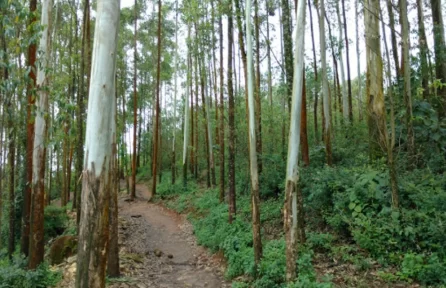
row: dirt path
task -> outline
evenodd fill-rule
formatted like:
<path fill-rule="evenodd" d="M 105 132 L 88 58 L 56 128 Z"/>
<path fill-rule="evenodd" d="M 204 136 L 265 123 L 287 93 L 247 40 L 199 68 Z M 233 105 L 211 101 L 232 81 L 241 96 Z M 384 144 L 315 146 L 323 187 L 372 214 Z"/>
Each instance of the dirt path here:
<path fill-rule="evenodd" d="M 217 258 L 211 256 L 204 248 L 197 246 L 193 233 L 191 224 L 180 215 L 161 206 L 146 201 L 150 191 L 144 184 L 136 185 L 137 199 L 132 202 L 125 201 L 128 197 L 121 197 L 119 201 L 120 232 L 121 264 L 123 274 L 132 280 L 124 283 L 113 283 L 110 287 L 128 288 L 133 287 L 137 288 L 154 287 L 209 287 L 213 288 L 224 287 L 230 287 L 229 283 L 225 282 L 222 275 L 223 269 Z"/>

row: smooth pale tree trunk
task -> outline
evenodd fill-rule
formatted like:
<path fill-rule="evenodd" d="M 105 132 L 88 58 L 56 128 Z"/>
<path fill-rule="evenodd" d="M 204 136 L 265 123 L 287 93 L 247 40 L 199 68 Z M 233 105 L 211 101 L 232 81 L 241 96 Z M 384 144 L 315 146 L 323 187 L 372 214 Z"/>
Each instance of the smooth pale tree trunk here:
<path fill-rule="evenodd" d="M 420 62 L 421 74 L 423 93 L 423 98 L 426 99 L 429 97 L 429 70 L 427 58 L 427 55 L 429 52 L 426 35 L 424 21 L 425 21 L 423 7 L 423 0 L 418 0 L 416 5 L 417 9 L 418 29 L 418 35 L 420 55 Z"/>
<path fill-rule="evenodd" d="M 252 44 L 251 21 L 251 0 L 246 0 L 245 8 L 247 51 L 247 80 L 248 84 L 247 88 L 248 92 L 249 134 L 249 151 L 250 165 L 251 187 L 251 199 L 253 234 L 254 257 L 256 267 L 259 263 L 262 255 L 262 250 L 260 226 L 260 214 L 259 205 L 260 201 L 259 192 L 259 184 L 257 155 L 256 144 L 256 127 L 255 110 L 254 87 L 253 53 Z"/>
<path fill-rule="evenodd" d="M 360 122 L 363 118 L 363 116 L 362 109 L 363 111 L 362 102 L 362 87 L 361 76 L 360 61 L 357 61 L 357 71 L 358 93 L 358 115 Z M 360 47 L 359 38 L 359 0 L 355 0 L 355 18 L 356 46 L 356 55 L 357 59 L 360 59 L 360 50 L 359 45 Z"/>
<path fill-rule="evenodd" d="M 208 118 L 206 106 L 205 87 L 205 80 L 206 78 L 204 74 L 203 67 L 201 59 L 197 56 L 195 59 L 198 66 L 198 70 L 200 81 L 197 77 L 197 83 L 200 82 L 202 107 L 203 117 L 204 132 L 205 142 L 206 161 L 207 167 L 206 173 L 207 179 L 207 187 L 211 189 L 210 168 L 211 170 L 210 161 L 210 150 L 209 143 Z M 197 45 L 196 50 L 198 54 L 203 55 L 199 50 Z M 197 30 L 196 33 L 198 35 Z"/>
<path fill-rule="evenodd" d="M 229 201 L 229 223 L 233 223 L 232 222 L 236 214 L 235 175 L 235 135 L 236 137 L 235 128 L 235 121 L 234 112 L 235 108 L 233 88 L 232 55 L 233 30 L 232 7 L 232 1 L 229 5 L 228 14 L 228 29 L 227 33 L 228 37 L 228 70 L 227 74 L 228 80 L 228 104 L 229 140 L 229 161 L 228 165 L 229 179 L 229 191 L 228 195 Z"/>
<path fill-rule="evenodd" d="M 189 125 L 189 91 L 191 84 L 191 57 L 190 44 L 188 44 L 187 75 L 186 83 L 186 87 L 184 105 L 184 123 L 183 146 L 183 183 L 185 188 L 187 184 L 187 158 L 188 140 L 189 133 L 188 135 Z M 188 23 L 188 39 L 190 39 L 190 26 Z"/>
<path fill-rule="evenodd" d="M 42 0 L 42 9 L 41 24 L 43 28 L 42 35 L 39 45 L 39 51 L 42 52 L 38 67 L 37 78 L 38 99 L 36 105 L 35 132 L 33 155 L 33 172 L 31 222 L 30 232 L 29 265 L 29 269 L 36 269 L 39 264 L 43 262 L 44 254 L 44 218 L 45 196 L 45 185 L 46 147 L 45 143 L 47 136 L 47 122 L 48 106 L 49 78 L 46 71 L 49 65 L 51 51 L 50 34 L 51 28 L 50 23 L 50 19 L 52 12 L 52 0 Z"/>
<path fill-rule="evenodd" d="M 131 174 L 132 179 L 131 184 L 130 199 L 133 200 L 136 196 L 136 164 L 137 152 L 136 145 L 137 137 L 136 139 L 137 127 L 137 85 L 137 27 L 137 0 L 135 0 L 134 5 L 134 50 L 133 61 L 134 59 L 133 67 L 134 71 L 133 78 L 133 134 L 132 147 L 133 145 L 132 154 L 132 176 Z"/>
<path fill-rule="evenodd" d="M 29 68 L 29 77 L 31 81 L 28 82 L 27 91 L 27 99 L 28 103 L 27 110 L 27 122 L 26 159 L 25 188 L 23 194 L 22 230 L 21 243 L 21 253 L 28 257 L 29 252 L 30 222 L 31 208 L 31 195 L 33 175 L 32 171 L 33 167 L 32 163 L 33 157 L 33 151 L 34 147 L 33 143 L 34 139 L 34 118 L 33 113 L 36 97 L 34 90 L 36 86 L 36 65 L 35 65 L 37 53 L 37 46 L 35 42 L 30 42 L 28 49 L 28 54 L 27 65 Z M 30 27 L 30 34 L 34 33 L 35 22 L 37 21 L 35 14 L 37 7 L 37 0 L 30 0 Z"/>
<path fill-rule="evenodd" d="M 313 59 L 313 66 L 315 78 L 315 82 L 318 83 L 317 61 L 315 44 L 314 35 L 314 29 L 312 11 L 311 1 L 309 0 L 308 1 L 308 5 L 310 20 L 311 37 L 312 41 Z M 314 137 L 316 145 L 319 142 L 318 129 L 317 111 L 318 99 L 318 91 L 319 87 L 316 87 L 314 93 L 313 118 L 314 124 L 315 137 Z"/>
<path fill-rule="evenodd" d="M 224 64 L 223 51 L 223 39 L 222 16 L 220 12 L 219 19 L 218 18 L 219 26 L 219 41 L 220 71 L 220 84 L 219 93 L 220 91 L 219 99 L 220 97 L 219 106 L 220 111 L 219 134 L 220 132 L 219 138 L 220 144 L 219 142 L 220 150 L 219 157 L 220 167 L 219 198 L 220 202 L 224 202 L 225 190 L 225 148 L 224 135 L 225 137 L 224 110 L 224 77 L 223 68 Z M 222 1 L 220 0 L 219 3 L 220 7 L 222 5 Z"/>
<path fill-rule="evenodd" d="M 271 108 L 272 106 L 273 97 L 272 88 L 272 77 L 271 58 L 270 33 L 269 12 L 270 8 L 269 7 L 269 1 L 265 1 L 267 15 L 266 13 L 266 22 L 267 28 L 266 33 L 267 33 L 266 37 L 267 45 L 267 65 L 268 71 L 267 70 L 268 91 L 268 101 Z"/>
<path fill-rule="evenodd" d="M 175 24 L 175 55 L 174 66 L 175 64 L 174 70 L 175 68 L 174 75 L 174 97 L 173 101 L 174 103 L 173 112 L 174 116 L 173 116 L 172 139 L 172 153 L 171 151 L 172 157 L 171 171 L 172 177 L 172 184 L 175 184 L 176 178 L 176 157 L 175 153 L 176 139 L 176 121 L 177 123 L 176 114 L 177 89 L 177 80 L 178 58 L 178 0 L 175 3 L 176 7 Z"/>
<path fill-rule="evenodd" d="M 376 159 L 382 155 L 387 146 L 385 105 L 383 91 L 383 63 L 381 53 L 379 22 L 379 10 L 380 12 L 379 0 L 366 0 L 364 3 L 364 9 L 365 13 L 364 17 L 366 41 L 367 77 L 367 85 L 366 89 L 367 97 L 367 121 L 369 133 L 369 151 L 371 160 Z"/>
<path fill-rule="evenodd" d="M 292 282 L 296 277 L 296 269 L 298 241 L 304 242 L 303 209 L 303 201 L 301 192 L 299 188 L 299 168 L 298 164 L 301 122 L 302 100 L 304 76 L 305 24 L 305 17 L 306 1 L 300 0 L 298 4 L 296 15 L 295 43 L 294 72 L 289 137 L 285 189 L 284 224 L 286 247 L 286 282 Z"/>
<path fill-rule="evenodd" d="M 381 20 L 381 25 L 383 33 L 383 40 L 385 48 L 385 52 L 387 63 L 387 73 L 389 88 L 387 89 L 389 98 L 390 110 L 390 120 L 391 134 L 388 140 L 387 145 L 387 161 L 392 194 L 392 207 L 397 209 L 399 205 L 399 196 L 397 179 L 396 162 L 394 157 L 393 150 L 395 146 L 395 140 L 396 136 L 395 131 L 394 101 L 393 95 L 391 70 L 390 65 L 390 59 L 385 30 L 385 25 Z M 382 20 L 382 12 L 380 16 Z M 387 130 L 385 132 L 387 135 Z"/>
<path fill-rule="evenodd" d="M 338 24 L 338 43 L 339 47 L 338 49 L 339 65 L 338 69 L 340 72 L 341 80 L 340 84 L 342 89 L 342 98 L 343 116 L 345 121 L 349 120 L 348 119 L 349 114 L 348 109 L 348 95 L 346 83 L 345 79 L 344 60 L 342 52 L 343 54 L 343 33 L 342 29 L 343 25 L 341 20 L 339 4 L 339 1 L 336 1 L 336 9 Z"/>
<path fill-rule="evenodd" d="M 215 163 L 214 159 L 213 146 L 212 131 L 210 115 L 211 112 L 210 107 L 210 99 L 213 97 L 208 97 L 207 93 L 207 89 L 204 89 L 202 97 L 204 99 L 202 104 L 205 108 L 206 114 L 205 112 L 206 119 L 207 131 L 209 158 L 211 182 L 211 186 L 214 187 L 216 181 L 215 176 Z M 205 84 L 206 74 L 204 62 L 205 62 L 203 58 L 202 83 L 203 87 Z"/>
<path fill-rule="evenodd" d="M 158 51 L 157 58 L 156 91 L 156 97 L 155 108 L 156 112 L 153 132 L 154 144 L 153 162 L 152 173 L 152 197 L 156 196 L 156 188 L 157 182 L 156 178 L 158 166 L 158 161 L 159 153 L 158 151 L 160 139 L 160 112 L 161 114 L 160 107 L 160 94 L 161 84 L 160 80 L 161 68 L 161 37 L 162 5 L 161 0 L 158 0 L 158 29 L 157 36 L 158 40 L 157 51 Z"/>
<path fill-rule="evenodd" d="M 330 167 L 332 164 L 331 138 L 330 105 L 330 100 L 328 83 L 327 72 L 326 54 L 325 31 L 325 20 L 324 22 L 325 14 L 325 7 L 324 0 L 320 0 L 319 24 L 320 32 L 319 30 L 320 42 L 321 68 L 321 80 L 322 84 L 323 104 L 323 122 L 324 132 L 323 132 L 326 151 L 326 155 L 327 163 Z"/>
<path fill-rule="evenodd" d="M 119 22 L 120 0 L 98 0 L 97 9 L 91 75 L 86 132 L 85 155 L 83 178 L 81 220 L 80 218 L 78 249 L 76 283 L 76 288 L 105 287 L 105 275 L 109 238 L 109 201 L 112 175 L 111 171 L 112 143 L 112 138 L 114 118 L 115 93 L 114 89 L 116 52 Z"/>
<path fill-rule="evenodd" d="M 343 24 L 345 39 L 346 59 L 347 71 L 347 75 L 348 95 L 348 105 L 349 111 L 348 109 L 349 120 L 351 124 L 353 122 L 352 91 L 351 85 L 350 68 L 349 46 L 349 43 L 347 29 L 347 24 L 345 8 L 345 0 L 341 0 L 342 6 L 343 15 L 343 19 L 344 23 Z"/>
<path fill-rule="evenodd" d="M 443 18 L 442 13 L 442 4 L 441 0 L 431 0 L 431 7 L 433 23 L 434 46 L 435 60 L 435 71 L 436 79 L 440 79 L 442 83 L 446 83 L 446 51 L 445 34 Z M 440 104 L 437 110 L 440 117 L 443 118 L 446 116 L 446 85 L 438 89 L 438 95 L 440 99 Z"/>
<path fill-rule="evenodd" d="M 410 55 L 409 51 L 410 47 L 410 29 L 408 20 L 407 1 L 405 0 L 399 0 L 400 6 L 400 15 L 402 31 L 402 45 L 403 51 L 402 55 L 403 63 L 404 94 L 404 98 L 406 107 L 406 117 L 407 139 L 407 147 L 409 162 L 409 166 L 412 166 L 414 161 L 415 145 L 413 125 L 413 121 L 411 87 L 411 76 Z"/>

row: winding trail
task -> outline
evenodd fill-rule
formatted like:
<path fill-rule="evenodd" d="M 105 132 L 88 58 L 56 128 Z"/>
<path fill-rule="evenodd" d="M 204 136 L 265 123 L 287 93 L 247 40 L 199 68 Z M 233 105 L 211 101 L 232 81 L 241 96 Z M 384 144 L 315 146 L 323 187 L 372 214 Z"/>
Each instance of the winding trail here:
<path fill-rule="evenodd" d="M 130 281 L 123 283 L 115 283 L 109 286 L 118 288 L 179 287 L 204 287 L 219 288 L 230 287 L 230 283 L 223 280 L 223 265 L 217 257 L 211 256 L 207 250 L 197 245 L 191 225 L 184 216 L 159 205 L 146 202 L 150 194 L 146 184 L 136 184 L 137 198 L 132 202 L 128 201 L 128 196 L 119 198 L 119 235 L 121 263 L 121 270 L 125 276 L 130 277 Z"/>

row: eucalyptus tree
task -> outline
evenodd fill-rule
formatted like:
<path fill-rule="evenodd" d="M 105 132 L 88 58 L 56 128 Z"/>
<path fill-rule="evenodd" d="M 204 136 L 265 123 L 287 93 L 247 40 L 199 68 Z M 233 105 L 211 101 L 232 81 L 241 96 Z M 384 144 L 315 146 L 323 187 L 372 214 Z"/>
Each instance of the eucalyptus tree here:
<path fill-rule="evenodd" d="M 381 20 L 381 26 L 383 34 L 383 40 L 385 51 L 386 58 L 387 62 L 387 67 L 386 72 L 388 80 L 389 87 L 387 91 L 390 107 L 390 128 L 391 132 L 390 137 L 387 138 L 387 144 L 386 148 L 387 152 L 387 162 L 389 170 L 389 175 L 391 187 L 392 199 L 392 205 L 394 208 L 398 208 L 399 196 L 397 179 L 396 162 L 393 151 L 395 147 L 396 130 L 395 127 L 394 99 L 392 86 L 392 78 L 389 51 L 387 43 L 386 32 L 384 23 Z M 382 20 L 382 12 L 380 16 Z"/>
<path fill-rule="evenodd" d="M 369 133 L 369 151 L 371 159 L 375 159 L 382 155 L 382 151 L 387 145 L 387 137 L 386 122 L 385 107 L 383 89 L 383 63 L 381 53 L 379 21 L 379 10 L 380 12 L 379 0 L 368 0 L 364 2 L 364 9 L 365 13 L 364 18 L 366 42 L 367 76 L 367 85 L 366 89 L 367 97 L 367 121 Z"/>
<path fill-rule="evenodd" d="M 302 0 L 298 2 L 296 17 L 295 41 L 294 70 L 290 126 L 288 142 L 288 153 L 286 171 L 285 195 L 284 216 L 284 224 L 286 247 L 286 282 L 292 282 L 296 277 L 297 249 L 297 241 L 304 242 L 305 237 L 304 234 L 303 199 L 299 184 L 299 165 L 298 167 L 301 121 L 302 101 L 304 81 L 304 61 L 305 39 L 305 17 L 306 1 Z M 323 5 L 323 0 L 320 3 Z"/>
<path fill-rule="evenodd" d="M 415 143 L 413 125 L 412 101 L 411 90 L 411 78 L 410 53 L 410 30 L 408 18 L 407 0 L 399 0 L 400 10 L 400 19 L 402 30 L 402 52 L 403 66 L 404 92 L 404 100 L 406 108 L 406 117 L 407 139 L 407 147 L 409 159 L 409 163 L 413 163 L 413 158 L 415 151 Z M 398 200 L 394 203 L 398 206 Z"/>
<path fill-rule="evenodd" d="M 340 85 L 342 86 L 342 98 L 343 114 L 344 120 L 348 120 L 349 115 L 348 104 L 348 95 L 345 76 L 343 52 L 343 29 L 342 31 L 343 26 L 340 15 L 339 1 L 336 1 L 335 8 L 336 6 L 336 11 L 338 23 L 338 49 L 339 65 L 338 70 L 340 71 L 341 81 Z"/>
<path fill-rule="evenodd" d="M 30 228 L 29 269 L 35 269 L 43 262 L 44 254 L 44 217 L 45 195 L 45 187 L 44 183 L 45 177 L 46 155 L 47 122 L 48 108 L 49 84 L 49 77 L 47 72 L 51 55 L 50 33 L 51 29 L 50 22 L 50 18 L 52 14 L 52 0 L 43 0 L 42 5 L 41 25 L 43 26 L 43 30 L 39 45 L 39 51 L 42 52 L 38 67 L 37 78 L 38 99 L 36 105 L 35 133 L 33 155 L 33 172 L 32 195 L 31 228 Z"/>
<path fill-rule="evenodd" d="M 172 141 L 172 161 L 171 168 L 172 180 L 172 184 L 174 184 L 176 180 L 176 157 L 175 153 L 176 139 L 176 121 L 177 99 L 177 80 L 178 74 L 177 76 L 178 64 L 178 28 L 179 30 L 178 23 L 178 0 L 176 0 L 175 5 L 175 58 L 174 63 L 175 67 L 174 78 L 174 89 L 173 118 Z"/>
<path fill-rule="evenodd" d="M 249 130 L 249 150 L 251 186 L 251 191 L 253 238 L 254 257 L 256 266 L 259 264 L 262 256 L 262 249 L 260 225 L 260 210 L 259 203 L 260 205 L 259 188 L 259 174 L 257 154 L 256 124 L 255 110 L 254 89 L 253 49 L 252 44 L 251 21 L 251 0 L 246 0 L 245 12 L 246 21 L 247 63 L 247 76 L 248 104 L 249 122 L 248 120 Z M 256 21 L 258 21 L 256 14 L 255 16 Z M 256 75 L 259 76 L 258 70 Z M 256 32 L 256 33 L 258 37 L 258 32 Z"/>
<path fill-rule="evenodd" d="M 347 76 L 348 94 L 348 110 L 349 120 L 352 124 L 353 118 L 352 95 L 351 79 L 350 74 L 350 67 L 349 46 L 349 42 L 347 30 L 346 10 L 345 7 L 345 0 L 341 0 L 342 5 L 343 17 L 343 24 L 345 39 L 346 59 Z"/>
<path fill-rule="evenodd" d="M 157 47 L 157 56 L 156 89 L 155 112 L 155 118 L 153 132 L 153 139 L 154 146 L 153 155 L 152 178 L 153 176 L 152 185 L 152 196 L 156 196 L 156 188 L 157 182 L 156 178 L 158 166 L 157 167 L 158 155 L 159 140 L 160 118 L 160 103 L 161 69 L 161 49 L 162 43 L 161 45 L 162 37 L 161 39 L 162 9 L 162 4 L 161 0 L 158 0 L 158 29 L 157 36 L 158 40 Z"/>
<path fill-rule="evenodd" d="M 220 101 L 219 102 L 220 120 L 219 124 L 219 144 L 220 148 L 219 159 L 220 168 L 219 197 L 220 202 L 224 202 L 225 188 L 225 143 L 224 139 L 225 135 L 224 110 L 224 71 L 223 44 L 223 32 L 222 17 L 222 13 L 219 13 L 218 20 L 219 46 L 219 58 L 220 62 L 219 69 L 219 84 L 220 82 L 219 97 Z M 220 8 L 222 5 L 222 0 L 218 0 L 218 4 Z"/>
<path fill-rule="evenodd" d="M 445 34 L 443 18 L 442 11 L 442 0 L 431 0 L 431 7 L 433 23 L 434 46 L 435 60 L 435 71 L 436 79 L 441 81 L 442 83 L 446 83 L 446 49 Z M 438 113 L 440 117 L 444 118 L 446 115 L 446 85 L 441 85 L 438 90 L 439 94 L 438 96 L 440 105 L 438 105 Z"/>
<path fill-rule="evenodd" d="M 397 77 L 400 78 L 401 74 L 400 69 L 399 59 L 398 52 L 397 39 L 396 35 L 397 33 L 395 29 L 395 19 L 392 0 L 386 0 L 387 9 L 388 13 L 390 30 L 391 35 L 392 51 L 393 58 Z M 364 10 L 364 16 L 366 12 Z"/>
<path fill-rule="evenodd" d="M 133 66 L 133 138 L 132 143 L 133 147 L 132 154 L 132 179 L 131 184 L 130 199 L 133 200 L 136 195 L 136 168 L 137 152 L 136 147 L 137 135 L 136 137 L 137 129 L 137 104 L 138 100 L 137 91 L 137 35 L 137 17 L 138 19 L 137 10 L 137 0 L 135 0 L 134 5 L 134 35 Z"/>
<path fill-rule="evenodd" d="M 423 98 L 426 99 L 429 97 L 429 69 L 428 65 L 427 56 L 429 52 L 426 35 L 425 24 L 424 25 L 425 20 L 423 8 L 423 0 L 417 0 L 416 5 L 417 9 L 418 31 L 419 55 L 420 59 L 421 77 L 423 92 Z"/>
<path fill-rule="evenodd" d="M 110 169 L 112 153 L 112 136 L 114 121 L 114 112 L 115 99 L 114 86 L 117 40 L 119 23 L 120 1 L 99 0 L 97 4 L 96 22 L 92 58 L 92 66 L 86 131 L 85 156 L 83 178 L 81 219 L 80 220 L 76 280 L 76 287 L 82 288 L 91 287 L 105 287 L 105 273 L 107 257 L 109 220 L 108 215 L 111 179 L 113 176 Z"/>
<path fill-rule="evenodd" d="M 332 155 L 331 138 L 330 105 L 330 100 L 328 82 L 327 73 L 326 52 L 325 29 L 325 7 L 324 0 L 319 0 L 319 31 L 320 40 L 321 74 L 322 89 L 323 99 L 323 115 L 324 139 L 326 151 L 326 155 L 327 163 L 330 167 L 332 164 Z"/>
<path fill-rule="evenodd" d="M 32 162 L 33 158 L 34 140 L 34 122 L 33 111 L 35 103 L 36 72 L 37 70 L 35 65 L 37 52 L 37 46 L 35 40 L 29 42 L 28 50 L 27 67 L 29 67 L 29 82 L 27 86 L 27 99 L 28 103 L 27 108 L 27 120 L 26 161 L 26 171 L 25 186 L 23 198 L 22 228 L 21 243 L 21 252 L 27 257 L 29 253 L 30 222 L 31 210 L 31 186 L 33 182 L 33 166 Z M 35 33 L 37 18 L 36 19 L 37 0 L 30 0 L 29 5 L 30 15 L 29 24 L 31 36 L 34 32 Z"/>
<path fill-rule="evenodd" d="M 283 40 L 285 68 L 285 75 L 287 91 L 287 101 L 289 109 L 290 112 L 291 102 L 291 98 L 293 78 L 293 57 L 292 36 L 291 14 L 289 4 L 289 0 L 281 0 L 282 16 L 281 20 L 282 22 Z"/>
<path fill-rule="evenodd" d="M 228 71 L 227 73 L 228 77 L 227 83 L 228 95 L 228 108 L 229 136 L 229 159 L 228 168 L 229 176 L 228 174 L 229 190 L 228 196 L 229 200 L 229 221 L 231 224 L 236 214 L 236 210 L 235 169 L 235 121 L 234 112 L 235 108 L 233 87 L 232 54 L 233 44 L 233 33 L 232 0 L 228 4 L 228 28 L 227 32 L 228 42 L 228 47 L 227 51 L 228 59 L 227 58 L 228 63 L 227 67 Z"/>
<path fill-rule="evenodd" d="M 356 47 L 356 58 L 360 60 L 360 54 L 359 27 L 359 0 L 355 0 L 355 25 Z M 362 110 L 362 91 L 361 74 L 360 61 L 357 61 L 357 66 L 358 94 L 358 116 L 359 120 L 362 120 L 363 115 Z"/>

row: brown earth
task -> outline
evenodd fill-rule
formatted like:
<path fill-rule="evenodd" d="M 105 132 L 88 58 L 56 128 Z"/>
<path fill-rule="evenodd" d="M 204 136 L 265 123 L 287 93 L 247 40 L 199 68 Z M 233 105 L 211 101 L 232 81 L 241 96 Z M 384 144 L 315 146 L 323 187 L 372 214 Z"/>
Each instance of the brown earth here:
<path fill-rule="evenodd" d="M 107 287 L 120 288 L 144 288 L 155 287 L 163 288 L 198 287 L 220 288 L 231 287 L 230 283 L 225 281 L 223 277 L 224 268 L 219 257 L 213 256 L 205 249 L 197 245 L 191 224 L 183 216 L 160 205 L 148 202 L 149 190 L 145 184 L 136 184 L 137 198 L 130 202 L 127 195 L 119 197 L 119 234 L 121 278 L 111 280 Z M 63 263 L 52 268 L 63 271 L 63 279 L 57 287 L 74 287 L 76 264 L 75 256 L 69 258 Z"/>

